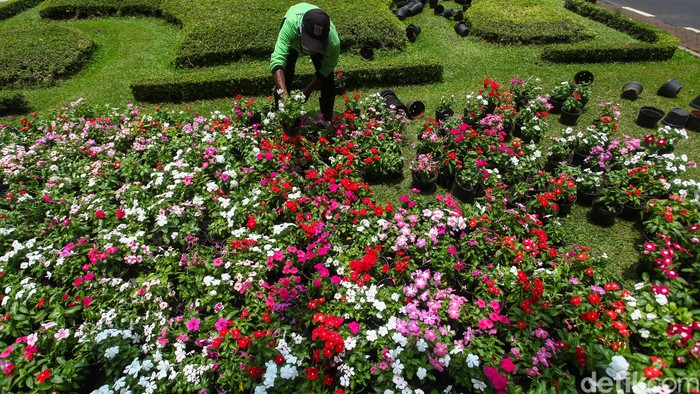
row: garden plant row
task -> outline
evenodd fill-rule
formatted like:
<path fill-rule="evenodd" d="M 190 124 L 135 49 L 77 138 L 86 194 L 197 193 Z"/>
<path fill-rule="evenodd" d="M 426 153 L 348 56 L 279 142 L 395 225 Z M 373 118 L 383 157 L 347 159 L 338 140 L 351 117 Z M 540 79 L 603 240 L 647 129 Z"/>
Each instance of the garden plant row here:
<path fill-rule="evenodd" d="M 234 110 L 203 115 L 73 104 L 48 115 L 9 120 L 2 128 L 2 199 L 0 203 L 0 273 L 2 329 L 0 333 L 0 386 L 11 392 L 93 389 L 97 392 L 214 392 L 229 390 L 260 393 L 385 391 L 413 393 L 454 392 L 544 392 L 553 387 L 572 393 L 592 374 L 634 384 L 637 393 L 669 388 L 666 377 L 683 378 L 688 386 L 700 372 L 700 324 L 697 320 L 699 197 L 697 183 L 680 178 L 688 160 L 667 152 L 667 144 L 682 143 L 683 131 L 663 127 L 642 141 L 628 138 L 618 126 L 616 105 L 602 102 L 596 122 L 573 138 L 569 129 L 545 151 L 537 141 L 554 120 L 550 114 L 556 91 L 545 92 L 537 81 L 514 80 L 507 87 L 489 78 L 477 93 L 441 100 L 440 120 L 430 119 L 421 129 L 418 159 L 408 165 L 419 179 L 421 170 L 464 186 L 472 180 L 474 196 L 446 194 L 430 197 L 411 189 L 396 202 L 377 202 L 368 179 L 401 172 L 406 164 L 400 153 L 409 119 L 378 96 L 344 95 L 346 111 L 329 126 L 307 115 L 299 92 L 276 108 L 266 101 L 237 97 Z M 625 204 L 642 195 L 646 200 L 643 226 L 649 239 L 639 244 L 641 280 L 630 287 L 605 274 L 606 259 L 582 245 L 563 243 L 558 217 L 562 207 L 576 199 L 588 172 L 599 174 L 603 187 L 623 191 L 610 196 Z M 563 108 L 581 103 L 590 87 L 556 84 L 568 90 Z M 289 137 L 284 131 L 298 124 L 299 136 Z"/>

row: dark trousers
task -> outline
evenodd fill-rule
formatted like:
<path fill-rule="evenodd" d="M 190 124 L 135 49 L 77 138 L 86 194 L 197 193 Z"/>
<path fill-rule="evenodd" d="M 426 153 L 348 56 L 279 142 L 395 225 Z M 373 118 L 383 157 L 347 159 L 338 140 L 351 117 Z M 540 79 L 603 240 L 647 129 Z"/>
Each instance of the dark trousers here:
<path fill-rule="evenodd" d="M 332 72 L 326 77 L 321 76 L 318 72 L 321 68 L 323 55 L 319 54 L 310 56 L 315 68 L 317 76 L 321 79 L 321 83 L 318 89 L 320 94 L 319 101 L 320 110 L 323 115 L 325 121 L 331 121 L 333 116 L 334 103 L 335 99 L 335 92 L 334 73 Z M 286 60 L 285 77 L 287 91 L 291 93 L 291 88 L 295 75 L 295 67 L 300 53 L 290 47 L 289 52 Z"/>

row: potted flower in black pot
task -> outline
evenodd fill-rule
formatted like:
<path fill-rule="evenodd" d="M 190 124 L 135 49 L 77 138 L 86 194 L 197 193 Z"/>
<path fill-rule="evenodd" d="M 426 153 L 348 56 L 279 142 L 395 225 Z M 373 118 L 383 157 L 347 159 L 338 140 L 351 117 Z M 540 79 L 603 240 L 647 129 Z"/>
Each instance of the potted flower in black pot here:
<path fill-rule="evenodd" d="M 591 215 L 593 222 L 602 226 L 610 226 L 614 224 L 615 218 L 619 216 L 622 212 L 624 204 L 627 199 L 626 188 L 621 186 L 619 179 L 623 173 L 610 172 L 608 175 L 608 185 L 602 189 L 600 196 L 593 200 Z"/>
<path fill-rule="evenodd" d="M 636 221 L 641 220 L 641 214 L 645 207 L 647 199 L 641 187 L 636 187 L 630 184 L 626 190 L 626 198 L 624 202 L 623 209 L 621 216 L 624 219 L 632 221 Z"/>
<path fill-rule="evenodd" d="M 574 93 L 565 100 L 561 108 L 560 123 L 565 125 L 574 126 L 577 122 L 579 117 L 583 111 L 583 105 L 580 99 L 579 95 Z"/>
<path fill-rule="evenodd" d="M 411 163 L 410 168 L 414 187 L 422 191 L 430 191 L 434 189 L 438 176 L 439 165 L 431 153 L 419 154 Z"/>
<path fill-rule="evenodd" d="M 575 177 L 577 184 L 577 202 L 583 206 L 591 206 L 593 200 L 600 196 L 604 181 L 604 172 L 600 171 L 594 171 L 590 169 L 581 169 L 577 167 L 568 167 L 567 170 L 571 176 Z"/>
<path fill-rule="evenodd" d="M 551 105 L 550 112 L 555 113 L 559 113 L 562 105 L 567 98 L 571 95 L 572 91 L 571 85 L 568 81 L 564 81 L 554 86 L 549 96 L 548 102 Z"/>
<path fill-rule="evenodd" d="M 338 70 L 335 74 L 335 87 L 336 95 L 340 96 L 346 93 L 347 88 L 346 85 L 346 78 L 344 73 Z"/>
<path fill-rule="evenodd" d="M 473 201 L 480 183 L 483 178 L 482 169 L 476 165 L 477 152 L 471 150 L 467 155 L 460 169 L 456 173 L 454 182 L 452 186 L 451 193 L 454 197 L 459 199 L 464 202 L 468 202 Z"/>
<path fill-rule="evenodd" d="M 448 96 L 442 96 L 439 101 L 438 105 L 435 110 L 435 118 L 437 121 L 441 121 L 454 114 L 454 95 Z"/>

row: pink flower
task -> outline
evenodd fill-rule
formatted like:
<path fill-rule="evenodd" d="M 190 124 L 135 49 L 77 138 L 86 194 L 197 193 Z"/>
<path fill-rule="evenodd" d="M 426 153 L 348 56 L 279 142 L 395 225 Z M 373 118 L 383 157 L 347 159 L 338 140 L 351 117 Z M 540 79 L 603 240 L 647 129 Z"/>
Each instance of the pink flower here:
<path fill-rule="evenodd" d="M 350 331 L 352 334 L 356 334 L 359 332 L 360 328 L 360 324 L 354 321 L 350 323 L 348 323 L 348 327 Z"/>
<path fill-rule="evenodd" d="M 226 328 L 228 327 L 228 320 L 224 318 L 219 318 L 215 324 L 215 328 L 219 331 L 221 331 Z"/>
<path fill-rule="evenodd" d="M 82 303 L 86 309 L 87 308 L 88 308 L 91 303 L 92 302 L 94 298 L 90 297 L 86 297 L 82 299 Z"/>
<path fill-rule="evenodd" d="M 9 346 L 6 350 L 1 353 L 0 354 L 0 358 L 6 358 L 14 349 L 14 347 L 13 346 Z"/>
<path fill-rule="evenodd" d="M 481 330 L 485 330 L 489 329 L 493 327 L 493 323 L 491 320 L 487 319 L 481 319 L 480 321 L 479 319 L 478 325 Z"/>
<path fill-rule="evenodd" d="M 104 211 L 100 210 L 97 210 L 95 213 L 95 217 L 99 219 L 103 219 L 105 218 L 105 214 Z"/>
<path fill-rule="evenodd" d="M 199 329 L 200 324 L 200 320 L 196 318 L 192 317 L 186 324 L 186 328 L 187 326 L 188 331 L 194 331 Z"/>
<path fill-rule="evenodd" d="M 509 357 L 505 357 L 507 358 L 502 358 L 500 364 L 501 369 L 508 373 L 512 373 L 515 371 L 516 367 L 515 365 Z"/>

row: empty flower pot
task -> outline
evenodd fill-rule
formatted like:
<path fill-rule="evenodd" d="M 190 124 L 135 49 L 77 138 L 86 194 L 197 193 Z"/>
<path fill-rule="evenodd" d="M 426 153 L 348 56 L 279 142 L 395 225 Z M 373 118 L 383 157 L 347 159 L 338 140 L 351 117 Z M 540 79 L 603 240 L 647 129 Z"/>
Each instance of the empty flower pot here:
<path fill-rule="evenodd" d="M 471 6 L 471 4 L 463 4 L 462 7 L 463 12 L 466 12 Z"/>
<path fill-rule="evenodd" d="M 677 95 L 683 87 L 683 86 L 679 81 L 674 78 L 671 78 L 661 86 L 658 91 L 657 94 L 664 97 L 673 98 L 677 96 Z"/>
<path fill-rule="evenodd" d="M 574 81 L 575 85 L 588 85 L 592 84 L 594 80 L 594 76 L 591 72 L 586 70 L 582 70 L 582 71 L 577 72 L 574 77 Z"/>
<path fill-rule="evenodd" d="M 676 128 L 683 128 L 685 125 L 690 115 L 688 111 L 681 108 L 673 108 L 666 116 L 662 121 L 663 124 Z"/>
<path fill-rule="evenodd" d="M 454 10 L 451 8 L 445 8 L 443 12 L 443 16 L 448 19 L 453 17 L 454 15 Z"/>
<path fill-rule="evenodd" d="M 639 95 L 643 90 L 643 85 L 639 82 L 633 81 L 625 84 L 622 89 L 622 98 L 630 100 L 636 100 Z"/>
<path fill-rule="evenodd" d="M 465 22 L 459 22 L 455 23 L 454 28 L 455 32 L 461 36 L 462 37 L 466 37 L 469 33 L 469 29 Z"/>
<path fill-rule="evenodd" d="M 462 10 L 460 9 L 454 11 L 453 19 L 456 21 L 462 21 L 464 18 L 464 14 Z"/>
<path fill-rule="evenodd" d="M 368 46 L 366 46 L 361 48 L 359 53 L 362 59 L 366 61 L 370 61 L 374 59 L 374 52 L 372 48 Z"/>
<path fill-rule="evenodd" d="M 413 16 L 420 14 L 423 10 L 424 6 L 422 2 L 412 2 L 414 3 L 409 3 L 407 6 L 410 12 L 410 15 Z"/>
<path fill-rule="evenodd" d="M 407 112 L 408 116 L 414 119 L 420 118 L 423 114 L 425 110 L 425 106 L 423 102 L 419 101 L 411 101 L 406 104 L 406 106 L 408 110 Z"/>
<path fill-rule="evenodd" d="M 685 126 L 686 129 L 697 132 L 700 132 L 700 110 L 695 110 L 697 111 L 691 111 L 688 119 Z"/>
<path fill-rule="evenodd" d="M 434 14 L 440 16 L 438 15 L 442 15 L 445 9 L 443 5 L 436 5 L 434 9 Z"/>
<path fill-rule="evenodd" d="M 411 16 L 410 9 L 406 6 L 398 8 L 394 10 L 394 14 L 396 15 L 399 20 L 403 20 L 408 17 Z"/>
<path fill-rule="evenodd" d="M 654 107 L 646 106 L 640 108 L 636 122 L 639 126 L 647 128 L 656 128 L 658 123 L 663 117 L 666 113 L 664 111 Z"/>
<path fill-rule="evenodd" d="M 690 102 L 690 105 L 692 108 L 700 110 L 700 95 L 698 95 L 694 100 Z"/>
<path fill-rule="evenodd" d="M 416 24 L 412 24 L 406 27 L 406 34 L 407 38 L 410 42 L 414 42 L 417 38 L 421 31 L 421 29 L 420 25 Z"/>
<path fill-rule="evenodd" d="M 432 10 L 433 9 L 437 6 L 438 3 L 438 0 L 429 0 L 429 6 Z"/>

